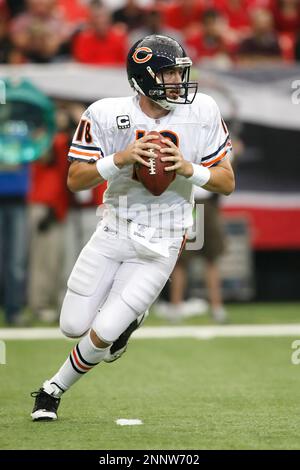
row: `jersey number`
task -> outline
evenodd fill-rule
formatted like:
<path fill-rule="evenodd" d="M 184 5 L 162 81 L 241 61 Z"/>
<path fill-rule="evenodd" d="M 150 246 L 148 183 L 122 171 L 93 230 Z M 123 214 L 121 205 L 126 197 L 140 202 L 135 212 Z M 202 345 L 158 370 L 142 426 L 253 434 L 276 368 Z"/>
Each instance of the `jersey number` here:
<path fill-rule="evenodd" d="M 79 124 L 75 139 L 76 141 L 81 142 L 82 142 L 84 136 L 84 138 L 85 142 L 89 144 L 93 141 L 91 133 L 91 126 L 90 122 L 82 118 Z"/>
<path fill-rule="evenodd" d="M 159 132 L 163 137 L 168 138 L 178 147 L 179 145 L 179 138 L 177 134 L 171 131 L 167 130 L 161 130 L 163 131 L 159 131 Z M 137 130 L 136 133 L 136 138 L 137 140 L 143 137 L 146 133 L 146 131 L 144 130 Z"/>

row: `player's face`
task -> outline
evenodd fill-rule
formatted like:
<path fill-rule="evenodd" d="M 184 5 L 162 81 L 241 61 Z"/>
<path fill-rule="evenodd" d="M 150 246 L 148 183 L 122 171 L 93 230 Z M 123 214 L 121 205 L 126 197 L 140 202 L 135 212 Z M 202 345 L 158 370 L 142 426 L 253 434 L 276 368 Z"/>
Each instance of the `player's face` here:
<path fill-rule="evenodd" d="M 167 90 L 167 97 L 173 100 L 177 100 L 180 95 L 180 88 L 176 87 L 176 83 L 177 85 L 182 83 L 182 79 L 183 69 L 180 67 L 172 67 L 174 68 L 167 69 L 162 72 L 158 74 L 158 78 L 165 84 L 174 84 L 174 88 L 171 88 Z"/>

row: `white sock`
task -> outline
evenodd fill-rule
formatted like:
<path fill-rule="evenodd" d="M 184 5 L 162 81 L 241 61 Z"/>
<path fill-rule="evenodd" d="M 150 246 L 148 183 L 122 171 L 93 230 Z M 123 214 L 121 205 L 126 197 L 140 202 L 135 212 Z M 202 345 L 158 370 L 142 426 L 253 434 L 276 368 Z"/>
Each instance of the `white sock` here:
<path fill-rule="evenodd" d="M 96 348 L 90 337 L 90 333 L 88 333 L 72 350 L 68 358 L 59 370 L 49 381 L 55 390 L 55 395 L 59 397 L 63 392 L 67 390 L 87 372 L 103 360 L 110 346 L 106 348 Z"/>

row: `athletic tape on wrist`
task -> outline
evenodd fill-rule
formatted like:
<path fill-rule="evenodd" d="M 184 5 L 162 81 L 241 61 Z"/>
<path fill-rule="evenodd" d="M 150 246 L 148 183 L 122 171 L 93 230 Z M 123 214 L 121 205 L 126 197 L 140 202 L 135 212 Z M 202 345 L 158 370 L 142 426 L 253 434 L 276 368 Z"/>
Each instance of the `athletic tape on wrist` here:
<path fill-rule="evenodd" d="M 201 165 L 192 163 L 193 169 L 193 175 L 187 179 L 195 185 L 199 186 L 203 186 L 209 181 L 211 174 L 209 169 Z"/>
<path fill-rule="evenodd" d="M 114 154 L 113 154 L 106 156 L 98 160 L 97 159 L 96 166 L 98 171 L 100 175 L 103 179 L 108 180 L 118 173 L 121 170 L 115 165 L 114 160 Z"/>

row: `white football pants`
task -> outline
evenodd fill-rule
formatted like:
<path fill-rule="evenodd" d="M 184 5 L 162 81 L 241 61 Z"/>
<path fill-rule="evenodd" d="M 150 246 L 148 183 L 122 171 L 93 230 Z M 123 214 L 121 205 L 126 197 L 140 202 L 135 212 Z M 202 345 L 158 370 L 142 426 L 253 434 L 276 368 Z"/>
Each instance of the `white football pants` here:
<path fill-rule="evenodd" d="M 62 307 L 60 319 L 60 326 L 63 333 L 69 337 L 79 337 L 85 334 L 92 327 L 99 338 L 108 343 L 115 341 L 136 317 L 146 311 L 156 299 L 167 281 L 176 263 L 183 238 L 175 238 L 170 241 L 169 256 L 168 258 L 149 251 L 128 237 L 120 237 L 119 233 L 102 223 L 98 227 L 88 243 L 81 252 L 68 281 L 68 289 Z"/>

